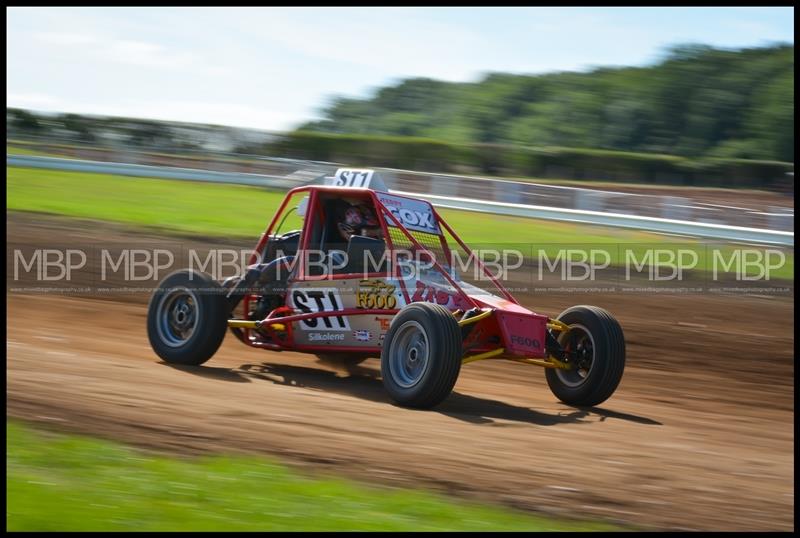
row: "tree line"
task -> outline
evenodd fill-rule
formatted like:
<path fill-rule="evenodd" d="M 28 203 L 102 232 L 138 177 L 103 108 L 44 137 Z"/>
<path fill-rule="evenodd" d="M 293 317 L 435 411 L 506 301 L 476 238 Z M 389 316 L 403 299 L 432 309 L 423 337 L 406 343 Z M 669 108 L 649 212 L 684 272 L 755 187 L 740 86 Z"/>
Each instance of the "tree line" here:
<path fill-rule="evenodd" d="M 537 75 L 491 73 L 477 83 L 452 83 L 423 78 L 410 79 L 380 89 L 369 99 L 338 97 L 323 112 L 323 120 L 304 124 L 299 131 L 360 135 L 418 137 L 458 144 L 496 144 L 535 147 L 551 146 L 665 154 L 694 158 L 699 157 L 766 160 L 790 162 L 794 160 L 794 45 L 778 44 L 764 47 L 730 50 L 701 45 L 680 45 L 667 49 L 658 64 L 645 67 L 596 68 L 587 72 L 565 72 Z"/>

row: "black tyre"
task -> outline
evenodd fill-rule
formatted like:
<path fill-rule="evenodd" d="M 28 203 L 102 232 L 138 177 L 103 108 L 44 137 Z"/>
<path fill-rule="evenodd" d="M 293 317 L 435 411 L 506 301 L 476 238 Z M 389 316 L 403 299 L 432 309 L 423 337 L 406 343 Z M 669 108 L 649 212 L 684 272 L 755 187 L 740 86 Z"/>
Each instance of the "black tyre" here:
<path fill-rule="evenodd" d="M 224 289 L 207 274 L 189 270 L 181 270 L 167 276 L 161 283 L 151 298 L 148 309 L 147 326 L 148 336 L 152 347 L 158 356 L 167 362 L 186 365 L 199 365 L 210 359 L 220 346 L 226 333 L 229 307 L 225 298 Z"/>
<path fill-rule="evenodd" d="M 450 394 L 459 375 L 462 357 L 461 331 L 456 320 L 449 310 L 442 306 L 423 302 L 416 302 L 406 306 L 395 316 L 385 337 L 381 357 L 381 369 L 384 387 L 395 402 L 408 407 L 429 408 L 438 404 Z"/>
<path fill-rule="evenodd" d="M 558 320 L 570 326 L 570 331 L 559 336 L 559 342 L 570 355 L 570 362 L 574 364 L 572 370 L 554 369 L 545 369 L 546 381 L 554 395 L 566 404 L 578 406 L 595 406 L 607 400 L 614 392 L 618 386 L 622 377 L 625 364 L 625 341 L 621 326 L 611 314 L 602 308 L 583 305 L 569 308 L 559 315 Z"/>

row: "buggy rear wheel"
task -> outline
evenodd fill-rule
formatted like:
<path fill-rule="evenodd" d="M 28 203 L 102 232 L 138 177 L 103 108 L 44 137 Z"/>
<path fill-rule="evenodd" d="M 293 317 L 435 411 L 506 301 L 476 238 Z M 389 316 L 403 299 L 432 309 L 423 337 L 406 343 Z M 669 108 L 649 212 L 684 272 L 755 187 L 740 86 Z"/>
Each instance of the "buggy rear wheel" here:
<path fill-rule="evenodd" d="M 212 357 L 222 343 L 226 332 L 229 307 L 225 298 L 224 288 L 207 274 L 189 270 L 183 270 L 168 275 L 160 284 L 149 303 L 147 321 L 147 330 L 150 343 L 157 356 L 170 363 L 189 365 L 200 365 Z"/>
<path fill-rule="evenodd" d="M 546 381 L 554 395 L 566 404 L 578 406 L 595 406 L 605 401 L 614 393 L 620 382 L 624 370 L 625 360 L 625 343 L 622 328 L 614 317 L 604 309 L 592 306 L 574 306 L 559 314 L 558 320 L 570 326 L 570 331 L 559 335 L 559 342 L 564 349 L 568 361 L 572 366 L 571 370 L 555 369 L 545 369 Z"/>
<path fill-rule="evenodd" d="M 401 405 L 420 408 L 429 408 L 438 404 L 449 395 L 459 375 L 462 356 L 461 332 L 456 320 L 449 310 L 440 305 L 422 302 L 416 302 L 406 306 L 395 316 L 385 337 L 381 358 L 381 369 L 384 386 L 391 398 Z"/>

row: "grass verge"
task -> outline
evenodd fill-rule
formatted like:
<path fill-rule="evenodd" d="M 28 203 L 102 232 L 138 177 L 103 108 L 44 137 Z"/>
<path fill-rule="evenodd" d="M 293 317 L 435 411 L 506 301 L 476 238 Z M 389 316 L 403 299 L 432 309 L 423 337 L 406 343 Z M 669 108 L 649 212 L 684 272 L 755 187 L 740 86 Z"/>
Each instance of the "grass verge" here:
<path fill-rule="evenodd" d="M 453 501 L 424 491 L 371 488 L 341 479 L 305 477 L 271 460 L 255 457 L 217 456 L 188 459 L 146 453 L 116 443 L 84 437 L 39 431 L 11 420 L 7 424 L 7 530 L 12 531 L 210 531 L 214 530 L 245 531 L 264 530 L 309 531 L 342 530 L 413 531 L 465 530 L 526 531 L 613 530 L 612 525 L 588 522 L 562 522 L 507 509 Z"/>

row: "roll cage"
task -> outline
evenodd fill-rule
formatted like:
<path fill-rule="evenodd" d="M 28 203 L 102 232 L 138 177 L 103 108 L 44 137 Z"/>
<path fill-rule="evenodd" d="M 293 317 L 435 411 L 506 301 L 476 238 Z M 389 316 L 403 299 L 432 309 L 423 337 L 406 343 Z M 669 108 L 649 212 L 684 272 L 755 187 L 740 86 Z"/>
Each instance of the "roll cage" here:
<path fill-rule="evenodd" d="M 445 267 L 429 247 L 423 244 L 383 202 L 380 195 L 375 190 L 364 188 L 349 188 L 326 186 L 306 185 L 290 190 L 256 246 L 248 263 L 256 263 L 261 257 L 269 239 L 286 211 L 290 200 L 297 194 L 307 192 L 309 197 L 297 254 L 300 258 L 311 249 L 316 221 L 324 219 L 321 244 L 324 248 L 330 244 L 330 235 L 336 231 L 331 229 L 330 215 L 319 213 L 323 210 L 321 198 L 327 195 L 339 198 L 368 200 L 375 211 L 389 254 L 408 249 L 400 248 L 408 245 L 399 245 L 398 233 L 391 233 L 390 229 L 396 229 L 415 251 L 427 259 L 438 274 L 442 276 L 461 298 L 473 307 L 480 307 L 451 273 L 449 265 Z M 391 199 L 403 199 L 425 204 L 429 209 L 438 230 L 446 231 L 466 254 L 470 260 L 474 260 L 482 274 L 487 277 L 506 300 L 518 305 L 516 300 L 447 223 L 441 217 L 434 207 L 427 202 L 406 196 L 391 194 Z M 390 276 L 404 280 L 398 263 L 391 263 L 391 273 L 369 273 L 361 276 Z M 438 234 L 439 247 L 447 259 L 451 259 L 452 251 L 443 232 Z M 298 272 L 291 277 L 296 280 L 307 280 L 310 276 L 307 270 L 307 263 L 298 263 Z M 326 276 L 331 279 L 350 278 L 360 273 L 346 273 Z"/>

